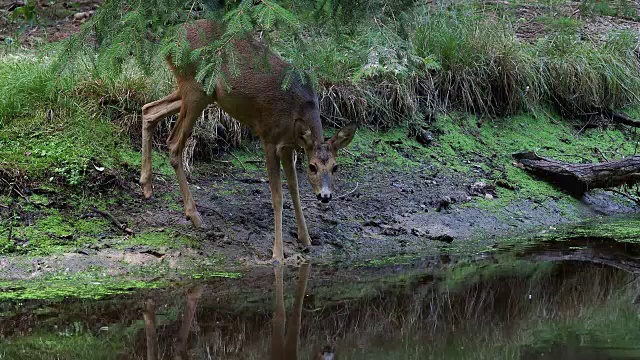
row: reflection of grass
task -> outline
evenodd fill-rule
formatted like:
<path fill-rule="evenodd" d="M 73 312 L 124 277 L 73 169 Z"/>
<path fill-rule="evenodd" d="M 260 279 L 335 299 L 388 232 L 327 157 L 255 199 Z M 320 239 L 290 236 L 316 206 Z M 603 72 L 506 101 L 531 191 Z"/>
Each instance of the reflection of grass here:
<path fill-rule="evenodd" d="M 0 301 L 12 301 L 38 299 L 57 300 L 66 298 L 97 299 L 103 298 L 119 294 L 123 294 L 139 288 L 155 288 L 162 284 L 158 282 L 154 282 L 133 280 L 119 279 L 107 277 L 88 277 L 84 275 L 62 275 L 58 276 L 51 276 L 45 279 L 40 280 L 20 281 L 6 281 L 0 282 Z"/>
<path fill-rule="evenodd" d="M 32 335 L 7 341 L 0 348 L 0 358 L 11 359 L 63 359 L 86 360 L 101 360 L 114 359 L 115 355 L 122 352 L 126 345 L 125 339 L 116 338 L 112 337 L 94 336 L 82 330 L 71 328 L 64 333 L 58 334 L 49 333 Z M 72 325 L 83 326 L 79 322 Z M 115 329 L 109 329 L 111 334 Z"/>
<path fill-rule="evenodd" d="M 610 239 L 618 242 L 635 243 L 640 243 L 640 218 L 636 217 L 622 217 L 611 219 L 595 219 L 575 225 L 560 226 L 555 230 L 548 231 L 538 236 L 541 239 L 547 239 L 556 241 L 567 240 L 578 238 Z"/>
<path fill-rule="evenodd" d="M 314 281 L 313 270 L 307 294 L 311 311 L 303 312 L 303 325 L 307 330 L 300 343 L 301 354 L 310 354 L 317 344 L 325 341 L 324 334 L 328 332 L 336 336 L 342 356 L 349 359 L 443 358 L 452 359 L 490 359 L 519 358 L 530 349 L 542 349 L 553 341 L 569 342 L 577 335 L 581 336 L 585 345 L 633 348 L 640 331 L 640 325 L 632 301 L 639 289 L 632 276 L 616 269 L 570 263 L 558 264 L 515 261 L 512 256 L 498 255 L 487 261 L 481 260 L 451 265 L 449 272 L 404 266 L 400 272 L 384 275 L 380 272 L 367 275 L 365 268 L 360 279 L 347 281 L 340 277 L 334 281 L 322 276 Z M 221 339 L 226 349 L 240 349 L 245 356 L 264 352 L 271 339 L 260 335 L 270 327 L 272 304 L 272 275 L 266 279 L 267 285 L 239 286 L 223 290 L 228 306 L 217 299 L 201 299 L 199 307 L 213 318 L 231 316 L 234 320 L 229 322 L 226 331 L 234 335 Z M 101 351 L 109 351 L 111 342 L 130 340 L 131 331 L 114 324 L 109 326 L 109 335 L 84 340 L 86 333 L 60 330 L 76 339 L 63 338 L 56 342 L 56 335 L 41 333 L 22 339 L 9 339 L 0 354 L 14 354 L 21 349 L 38 350 L 46 354 L 56 351 L 82 360 L 85 347 L 77 346 L 77 352 L 72 352 L 71 347 L 76 340 L 82 339 Z M 166 329 L 174 329 L 175 309 L 171 308 L 158 316 L 166 321 Z M 204 336 L 217 329 L 217 325 L 201 322 L 200 333 Z M 285 296 L 289 309 L 293 288 L 287 284 Z M 194 352 L 205 351 L 203 343 L 195 342 Z M 211 356 L 230 357 L 236 353 L 232 350 Z M 210 274 L 228 277 L 228 273 Z M 392 272 L 394 266 L 386 266 Z"/>
<path fill-rule="evenodd" d="M 479 266 L 467 265 L 452 274 L 458 274 L 453 288 L 444 284 L 439 292 L 433 293 L 426 284 L 412 282 L 391 292 L 369 292 L 370 299 L 361 302 L 353 301 L 348 305 L 350 317 L 341 319 L 333 327 L 351 329 L 356 324 L 367 324 L 366 330 L 346 331 L 340 334 L 341 342 L 338 346 L 342 349 L 354 349 L 356 343 L 365 345 L 366 350 L 350 351 L 342 354 L 350 359 L 421 358 L 474 359 L 520 358 L 524 349 L 543 344 L 554 338 L 561 341 L 571 338 L 572 334 L 587 334 L 585 344 L 627 347 L 640 335 L 640 324 L 632 309 L 631 297 L 636 289 L 620 289 L 629 280 L 629 276 L 620 271 L 596 267 L 564 268 L 545 266 L 542 272 L 536 270 L 537 264 L 521 262 L 494 268 L 492 277 L 487 270 L 494 267 L 486 263 Z M 600 330 L 616 327 L 619 322 L 624 323 L 617 331 L 608 332 Z M 387 346 L 381 346 L 374 340 L 383 335 Z M 329 326 L 336 318 L 330 318 L 324 326 Z M 409 338 L 398 334 L 412 334 Z M 524 265 L 521 271 L 513 271 Z M 420 339 L 430 338 L 428 343 Z"/>

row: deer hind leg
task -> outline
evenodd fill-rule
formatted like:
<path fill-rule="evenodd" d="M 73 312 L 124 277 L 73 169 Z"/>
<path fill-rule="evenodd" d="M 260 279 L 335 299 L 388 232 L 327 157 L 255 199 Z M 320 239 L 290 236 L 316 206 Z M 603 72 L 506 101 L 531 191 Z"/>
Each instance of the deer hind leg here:
<path fill-rule="evenodd" d="M 298 181 L 295 166 L 295 151 L 291 148 L 283 148 L 281 152 L 281 160 L 290 194 L 292 199 L 295 213 L 298 230 L 298 241 L 307 248 L 311 243 L 310 238 L 302 209 L 298 188 Z"/>
<path fill-rule="evenodd" d="M 152 139 L 153 133 L 159 122 L 163 119 L 180 111 L 181 105 L 181 100 L 178 91 L 174 91 L 173 93 L 159 100 L 147 104 L 142 107 L 143 118 L 142 133 L 142 161 L 140 182 L 143 192 L 145 198 L 149 198 L 153 195 L 152 176 Z"/>
<path fill-rule="evenodd" d="M 196 121 L 200 114 L 207 105 L 205 94 L 200 90 L 194 90 L 188 93 L 184 88 L 183 91 L 182 104 L 177 122 L 172 130 L 167 142 L 170 155 L 170 160 L 178 179 L 181 195 L 182 193 L 185 213 L 186 217 L 191 221 L 194 227 L 199 228 L 204 228 L 204 223 L 201 216 L 197 210 L 188 185 L 182 162 L 182 156 L 185 145 L 188 139 L 191 134 Z"/>
<path fill-rule="evenodd" d="M 284 261 L 284 256 L 282 236 L 282 190 L 280 166 L 280 159 L 275 145 L 265 145 L 267 171 L 272 198 L 272 204 L 274 212 L 275 230 L 275 237 L 273 251 L 273 259 L 280 262 Z"/>

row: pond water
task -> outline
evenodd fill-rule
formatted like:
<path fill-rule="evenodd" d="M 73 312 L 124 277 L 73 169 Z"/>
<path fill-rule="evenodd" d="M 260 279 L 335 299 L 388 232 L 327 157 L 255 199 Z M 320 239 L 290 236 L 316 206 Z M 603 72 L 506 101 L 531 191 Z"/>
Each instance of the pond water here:
<path fill-rule="evenodd" d="M 395 264 L 371 264 L 323 266 L 305 265 L 298 268 L 267 267 L 253 270 L 236 279 L 218 278 L 172 285 L 163 289 L 141 290 L 97 301 L 80 300 L 7 302 L 0 306 L 0 359 L 388 359 L 640 359 L 640 249 L 637 245 L 616 243 L 609 240 L 581 238 L 562 242 L 545 242 L 538 245 L 471 255 L 447 255 L 408 260 L 394 259 Z"/>

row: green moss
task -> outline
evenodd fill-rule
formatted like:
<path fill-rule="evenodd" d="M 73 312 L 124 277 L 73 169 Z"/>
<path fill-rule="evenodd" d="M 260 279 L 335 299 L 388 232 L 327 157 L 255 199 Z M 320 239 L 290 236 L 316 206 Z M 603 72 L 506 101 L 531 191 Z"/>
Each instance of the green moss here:
<path fill-rule="evenodd" d="M 413 263 L 415 260 L 421 256 L 424 256 L 424 254 L 403 254 L 399 255 L 381 256 L 374 259 L 368 259 L 358 263 L 353 264 L 356 267 L 378 267 L 390 265 L 405 265 Z"/>
<path fill-rule="evenodd" d="M 479 282 L 484 279 L 494 279 L 503 276 L 520 276 L 534 278 L 548 274 L 556 265 L 552 262 L 533 262 L 525 260 L 520 260 L 509 254 L 496 255 L 495 263 L 477 262 L 464 262 L 446 270 L 443 276 L 443 281 L 442 286 L 449 290 L 458 286 L 465 286 L 471 283 Z"/>
<path fill-rule="evenodd" d="M 46 196 L 35 194 L 34 194 L 29 197 L 29 201 L 34 204 L 39 205 L 46 206 L 49 204 L 49 200 Z"/>
<path fill-rule="evenodd" d="M 197 238 L 193 237 L 173 231 L 168 230 L 162 231 L 151 230 L 143 232 L 123 241 L 116 245 L 117 248 L 123 248 L 130 247 L 132 244 L 148 246 L 152 248 L 157 249 L 165 247 L 171 249 L 177 249 L 184 247 L 198 248 L 202 245 Z"/>
<path fill-rule="evenodd" d="M 237 279 L 242 277 L 242 274 L 238 272 L 213 271 L 210 272 L 200 273 L 194 273 L 190 275 L 194 279 L 198 279 L 219 278 L 228 278 Z"/>
<path fill-rule="evenodd" d="M 14 222 L 12 230 L 12 243 L 7 242 L 9 226 L 0 226 L 0 254 L 17 253 L 28 253 L 32 255 L 45 255 L 70 250 L 79 245 L 95 242 L 97 235 L 110 231 L 110 223 L 102 218 L 81 219 L 73 215 L 63 215 L 54 209 L 46 209 L 45 216 L 36 219 L 34 225 L 21 225 Z M 22 246 L 15 246 L 16 241 L 21 242 Z"/>
<path fill-rule="evenodd" d="M 129 342 L 125 342 L 110 336 L 95 336 L 87 332 L 60 333 L 56 334 L 52 333 L 33 334 L 29 336 L 22 337 L 5 340 L 0 350 L 0 357 L 8 359 L 66 359 L 89 360 L 103 360 L 112 359 L 118 354 L 123 352 Z"/>

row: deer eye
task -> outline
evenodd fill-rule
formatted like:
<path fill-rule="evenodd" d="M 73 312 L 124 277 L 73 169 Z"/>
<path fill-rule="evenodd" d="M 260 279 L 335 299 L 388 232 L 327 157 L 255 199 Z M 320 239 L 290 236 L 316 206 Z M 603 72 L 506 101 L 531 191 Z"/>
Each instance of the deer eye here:
<path fill-rule="evenodd" d="M 316 174 L 317 172 L 317 167 L 313 164 L 309 164 L 309 170 L 312 174 Z"/>
<path fill-rule="evenodd" d="M 332 173 L 333 173 L 337 172 L 339 168 L 338 165 L 334 165 L 332 169 Z"/>

